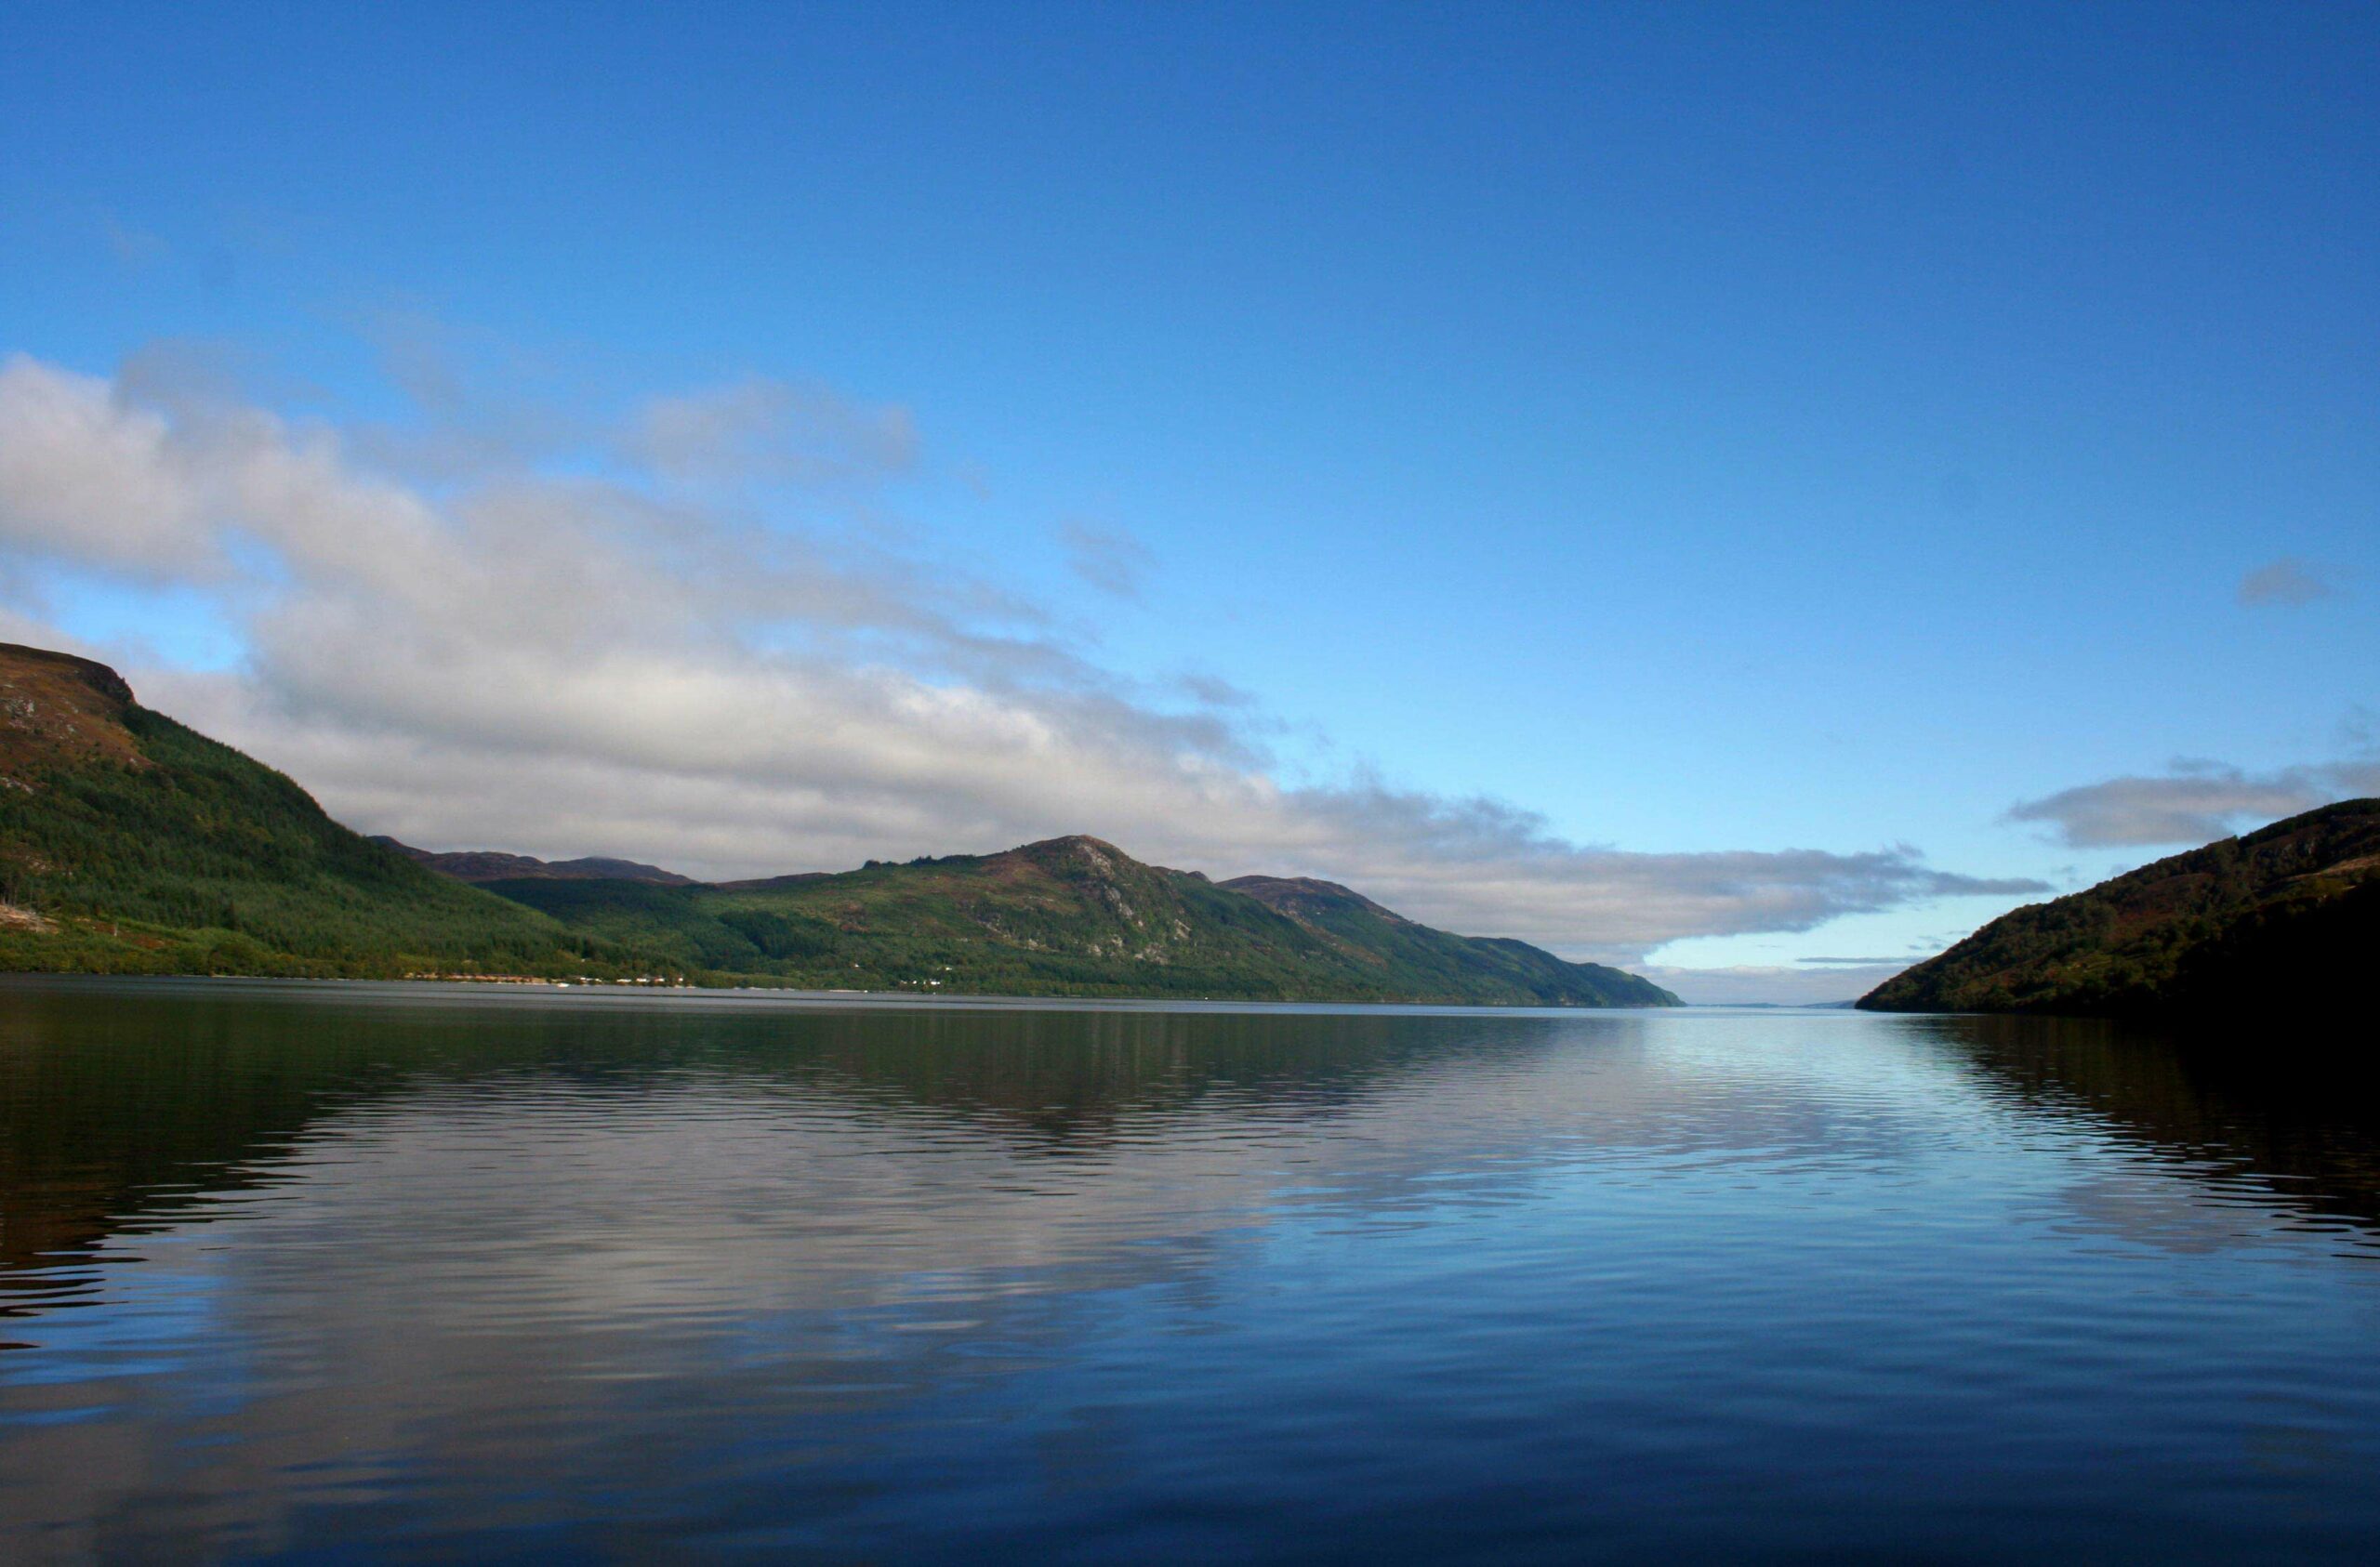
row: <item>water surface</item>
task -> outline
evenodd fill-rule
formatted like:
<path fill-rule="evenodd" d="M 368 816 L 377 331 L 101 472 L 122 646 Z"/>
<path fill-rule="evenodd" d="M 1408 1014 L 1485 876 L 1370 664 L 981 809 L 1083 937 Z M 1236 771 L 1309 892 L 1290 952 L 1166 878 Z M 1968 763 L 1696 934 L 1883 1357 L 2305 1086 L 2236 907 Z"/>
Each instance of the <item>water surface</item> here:
<path fill-rule="evenodd" d="M 2380 1557 L 2380 1132 L 2282 1038 L 2185 1047 L 2099 1025 L 1791 1012 L 1623 1013 L 919 1006 L 411 987 L 15 981 L 0 995 L 0 1560 L 589 1560 L 2365 1561 Z"/>

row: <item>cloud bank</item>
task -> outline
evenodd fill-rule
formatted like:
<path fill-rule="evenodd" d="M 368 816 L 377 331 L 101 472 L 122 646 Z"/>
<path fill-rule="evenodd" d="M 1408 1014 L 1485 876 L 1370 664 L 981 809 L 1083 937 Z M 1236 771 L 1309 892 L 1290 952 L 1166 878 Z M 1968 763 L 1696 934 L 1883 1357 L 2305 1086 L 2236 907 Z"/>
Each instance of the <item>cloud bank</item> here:
<path fill-rule="evenodd" d="M 2048 823 L 2060 842 L 2083 848 L 2203 844 L 2253 826 L 2347 798 L 2380 794 L 2380 761 L 2360 760 L 2291 767 L 2257 773 L 2217 762 L 2177 760 L 2165 775 L 2129 775 L 2068 789 L 2013 807 L 2006 816 L 2013 822 Z"/>
<path fill-rule="evenodd" d="M 1222 876 L 1257 871 L 1342 879 L 1429 923 L 1627 962 L 1680 937 L 1808 929 L 1835 917 L 1940 896 L 2038 892 L 2038 882 L 1973 878 L 1929 868 L 1912 848 L 1651 854 L 1566 841 L 1538 814 L 1487 798 L 1441 798 L 1362 776 L 1320 787 L 1281 782 L 1241 693 L 1147 686 L 1102 667 L 1036 607 L 994 585 L 886 546 L 865 529 L 815 523 L 818 496 L 919 461 L 906 415 L 758 380 L 656 401 L 632 411 L 565 460 L 479 461 L 469 474 L 407 481 L 371 465 L 369 434 L 286 417 L 162 376 L 99 378 L 18 355 L 0 366 L 0 589 L 22 638 L 56 641 L 35 586 L 43 571 L 198 597 L 234 631 L 245 656 L 228 672 L 129 660 L 144 699 L 293 774 L 346 822 L 434 848 L 496 846 L 554 858 L 600 851 L 721 877 L 852 865 L 866 858 L 996 849 L 1056 833 L 1094 832 L 1147 858 Z M 800 495 L 775 513 L 749 503 L 754 484 Z M 1141 562 L 1088 549 L 1092 570 Z"/>

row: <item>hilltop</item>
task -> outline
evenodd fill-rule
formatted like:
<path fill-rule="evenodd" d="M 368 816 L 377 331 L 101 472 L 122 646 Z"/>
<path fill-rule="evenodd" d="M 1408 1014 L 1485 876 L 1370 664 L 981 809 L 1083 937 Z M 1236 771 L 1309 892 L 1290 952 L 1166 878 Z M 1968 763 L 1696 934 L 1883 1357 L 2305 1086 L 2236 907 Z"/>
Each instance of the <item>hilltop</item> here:
<path fill-rule="evenodd" d="M 598 858 L 549 862 L 490 849 L 442 854 L 358 835 L 333 820 L 292 780 L 142 705 L 114 670 L 66 654 L 0 643 L 0 969 L 394 977 L 416 974 L 681 977 L 711 983 L 1070 995 L 1150 995 L 1633 1007 L 1677 1005 L 1671 993 L 1613 968 L 1569 962 L 1525 943 L 1434 931 L 1332 883 L 1250 876 L 1227 885 L 1138 861 L 1102 839 L 1070 836 L 1004 850 L 712 885 L 637 862 Z"/>
<path fill-rule="evenodd" d="M 2228 1016 L 2259 1008 L 2301 1007 L 2328 996 L 2380 948 L 2380 799 L 2361 799 L 2333 805 L 2152 863 L 2080 893 L 2011 912 L 1942 954 L 1898 975 L 1859 1001 L 1870 1010 L 2005 1012 L 2115 1016 Z"/>

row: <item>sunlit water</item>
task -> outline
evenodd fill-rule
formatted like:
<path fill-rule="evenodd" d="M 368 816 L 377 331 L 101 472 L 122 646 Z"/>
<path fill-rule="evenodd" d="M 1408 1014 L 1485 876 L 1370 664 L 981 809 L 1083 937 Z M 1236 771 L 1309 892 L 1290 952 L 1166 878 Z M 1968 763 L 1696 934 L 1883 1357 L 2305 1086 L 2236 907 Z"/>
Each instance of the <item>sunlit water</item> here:
<path fill-rule="evenodd" d="M 1548 1013 L 917 1007 L 398 987 L 0 981 L 0 1560 L 594 1560 L 2367 1561 L 2380 1559 L 2380 1140 L 2345 1093 L 2268 1037 L 2210 1055 L 2093 1025 L 1784 1012 Z"/>

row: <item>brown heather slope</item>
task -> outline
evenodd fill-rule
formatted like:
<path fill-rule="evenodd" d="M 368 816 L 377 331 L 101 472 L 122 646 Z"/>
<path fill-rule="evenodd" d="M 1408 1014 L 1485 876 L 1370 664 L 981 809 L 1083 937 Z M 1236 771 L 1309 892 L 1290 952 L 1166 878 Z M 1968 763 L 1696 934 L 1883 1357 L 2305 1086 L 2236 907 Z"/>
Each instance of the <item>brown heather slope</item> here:
<path fill-rule="evenodd" d="M 2341 989 L 2357 984 L 2380 951 L 2380 798 L 2339 803 L 2158 862 L 2080 893 L 2011 912 L 1940 955 L 1888 981 L 1858 1004 L 1871 1010 L 1991 1012 L 2178 1018 L 2226 1016 L 2264 1009 L 2307 1010 L 2334 1005 Z"/>
<path fill-rule="evenodd" d="M 109 666 L 69 654 L 12 644 L 0 644 L 0 785 L 24 789 L 34 775 L 55 767 L 107 762 L 138 768 L 148 764 L 124 720 L 134 701 L 130 686 Z"/>

